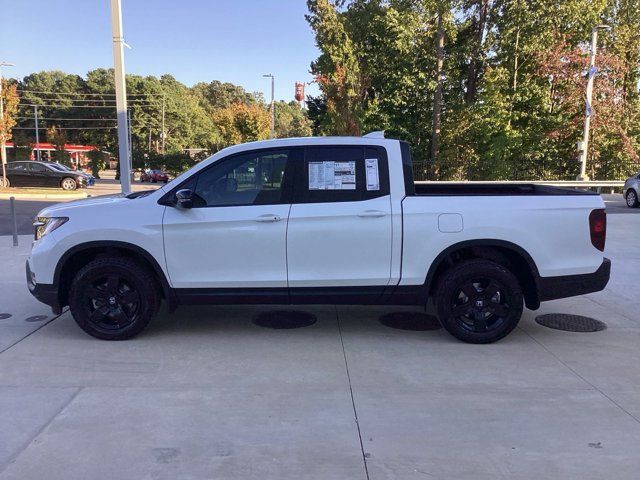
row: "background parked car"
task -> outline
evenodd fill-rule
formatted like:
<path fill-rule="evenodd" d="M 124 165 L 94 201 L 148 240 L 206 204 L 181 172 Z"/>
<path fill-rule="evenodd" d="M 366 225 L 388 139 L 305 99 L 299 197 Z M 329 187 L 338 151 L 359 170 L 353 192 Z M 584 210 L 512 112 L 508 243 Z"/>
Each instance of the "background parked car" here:
<path fill-rule="evenodd" d="M 86 175 L 80 172 L 63 170 L 53 167 L 49 162 L 27 161 L 9 162 L 6 166 L 7 177 L 4 182 L 4 186 L 23 187 L 58 187 L 69 191 L 88 186 L 88 180 Z"/>
<path fill-rule="evenodd" d="M 637 208 L 640 204 L 640 172 L 635 175 L 627 179 L 625 182 L 623 190 L 623 195 L 626 201 L 628 207 L 633 208 Z"/>
<path fill-rule="evenodd" d="M 149 170 L 142 173 L 140 177 L 140 181 L 143 182 L 147 181 L 154 183 L 160 182 L 167 183 L 169 179 L 168 174 L 160 170 L 152 169 L 154 170 Z"/>
<path fill-rule="evenodd" d="M 85 172 L 78 170 L 74 170 L 67 166 L 63 164 L 55 162 L 51 162 L 47 164 L 56 169 L 63 171 L 69 172 L 73 172 L 84 176 L 87 180 L 87 186 L 91 186 L 95 184 L 95 177 Z"/>

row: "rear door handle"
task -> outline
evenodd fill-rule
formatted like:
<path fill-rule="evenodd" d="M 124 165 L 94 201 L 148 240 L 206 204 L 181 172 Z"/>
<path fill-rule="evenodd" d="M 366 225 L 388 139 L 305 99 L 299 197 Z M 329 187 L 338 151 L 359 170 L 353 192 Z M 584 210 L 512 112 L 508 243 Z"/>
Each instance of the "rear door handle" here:
<path fill-rule="evenodd" d="M 256 218 L 255 219 L 256 222 L 276 222 L 281 220 L 282 219 L 280 216 L 273 214 L 266 214 L 260 216 Z"/>
<path fill-rule="evenodd" d="M 378 210 L 367 210 L 362 212 L 358 213 L 358 217 L 364 217 L 362 218 L 372 217 L 374 218 L 386 216 L 387 214 L 386 212 Z"/>

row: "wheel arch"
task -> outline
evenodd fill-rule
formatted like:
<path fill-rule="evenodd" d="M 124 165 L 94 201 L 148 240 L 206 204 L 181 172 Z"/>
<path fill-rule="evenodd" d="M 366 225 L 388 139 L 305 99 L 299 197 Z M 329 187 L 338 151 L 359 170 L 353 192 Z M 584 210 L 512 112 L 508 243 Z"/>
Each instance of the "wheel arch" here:
<path fill-rule="evenodd" d="M 539 274 L 538 268 L 530 254 L 523 248 L 511 242 L 497 239 L 476 239 L 456 243 L 448 247 L 437 255 L 429 269 L 425 281 L 425 286 L 429 295 L 433 294 L 441 275 L 454 265 L 460 261 L 475 258 L 481 258 L 494 261 L 509 269 L 517 278 L 523 291 L 526 307 L 534 311 L 540 306 L 538 282 Z"/>
<path fill-rule="evenodd" d="M 58 295 L 61 307 L 68 304 L 68 294 L 70 283 L 78 270 L 87 263 L 100 255 L 119 255 L 133 258 L 137 262 L 150 268 L 159 284 L 163 295 L 167 302 L 170 311 L 175 310 L 176 304 L 175 297 L 163 270 L 153 255 L 140 246 L 126 242 L 120 241 L 104 240 L 106 241 L 92 241 L 79 244 L 66 251 L 59 260 L 54 271 L 54 285 L 58 285 Z"/>

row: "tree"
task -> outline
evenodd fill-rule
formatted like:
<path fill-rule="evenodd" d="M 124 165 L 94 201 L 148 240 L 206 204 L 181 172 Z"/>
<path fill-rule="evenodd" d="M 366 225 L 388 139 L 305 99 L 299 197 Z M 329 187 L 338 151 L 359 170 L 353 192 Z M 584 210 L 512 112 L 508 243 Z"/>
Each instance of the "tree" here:
<path fill-rule="evenodd" d="M 70 155 L 66 152 L 65 147 L 67 140 L 66 135 L 62 129 L 53 126 L 46 130 L 47 140 L 54 145 L 55 149 L 54 155 L 52 160 L 58 163 L 65 164 L 63 165 L 71 166 Z"/>
<path fill-rule="evenodd" d="M 12 139 L 12 129 L 16 122 L 16 115 L 18 108 L 19 98 L 17 92 L 16 85 L 8 82 L 6 79 L 2 79 L 2 89 L 3 115 L 2 119 L 0 119 L 0 139 L 6 142 Z"/>
<path fill-rule="evenodd" d="M 326 115 L 330 121 L 326 123 L 327 133 L 332 133 L 340 135 L 360 135 L 363 106 L 363 101 L 366 96 L 366 89 L 367 81 L 361 73 L 354 44 L 346 30 L 341 17 L 334 6 L 327 0 L 307 0 L 310 14 L 305 17 L 316 34 L 316 41 L 322 52 L 319 58 L 311 66 L 311 71 L 315 76 L 326 99 Z"/>
<path fill-rule="evenodd" d="M 91 170 L 93 176 L 98 179 L 100 178 L 99 171 L 106 169 L 106 163 L 105 154 L 99 150 L 90 150 L 87 155 L 88 156 Z"/>
<path fill-rule="evenodd" d="M 214 124 L 220 133 L 221 143 L 216 146 L 220 148 L 249 141 L 262 140 L 269 138 L 270 130 L 270 121 L 268 112 L 263 106 L 255 104 L 233 103 L 227 107 L 216 110 L 212 119 Z"/>
<path fill-rule="evenodd" d="M 277 138 L 298 137 L 310 136 L 312 132 L 311 127 L 312 124 L 304 111 L 297 102 L 293 101 L 288 102 L 280 101 L 275 103 L 275 133 Z"/>

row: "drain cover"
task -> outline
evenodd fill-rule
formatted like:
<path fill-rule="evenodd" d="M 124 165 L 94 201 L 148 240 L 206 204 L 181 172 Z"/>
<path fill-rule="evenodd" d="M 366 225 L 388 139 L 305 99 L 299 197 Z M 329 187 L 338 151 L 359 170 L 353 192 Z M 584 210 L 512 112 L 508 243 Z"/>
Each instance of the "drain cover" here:
<path fill-rule="evenodd" d="M 12 315 L 8 313 L 0 313 L 0 320 L 6 319 L 11 317 Z"/>
<path fill-rule="evenodd" d="M 388 327 L 404 330 L 420 331 L 437 330 L 441 328 L 441 325 L 438 319 L 434 316 L 418 312 L 394 312 L 380 317 L 380 323 Z"/>
<path fill-rule="evenodd" d="M 536 317 L 536 322 L 541 325 L 547 327 L 560 330 L 574 332 L 594 332 L 603 330 L 607 328 L 606 324 L 604 322 L 588 317 L 569 314 L 561 314 L 556 313 L 552 314 L 547 314 Z"/>
<path fill-rule="evenodd" d="M 269 311 L 258 314 L 254 319 L 253 323 L 262 327 L 277 329 L 291 329 L 305 327 L 314 324 L 317 320 L 315 316 L 309 313 L 301 311 Z"/>
<path fill-rule="evenodd" d="M 25 319 L 26 322 L 37 322 L 42 321 L 47 319 L 47 316 L 43 315 L 34 315 L 36 316 L 32 316 Z"/>

